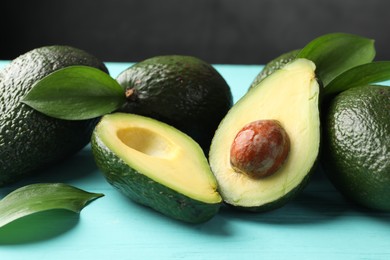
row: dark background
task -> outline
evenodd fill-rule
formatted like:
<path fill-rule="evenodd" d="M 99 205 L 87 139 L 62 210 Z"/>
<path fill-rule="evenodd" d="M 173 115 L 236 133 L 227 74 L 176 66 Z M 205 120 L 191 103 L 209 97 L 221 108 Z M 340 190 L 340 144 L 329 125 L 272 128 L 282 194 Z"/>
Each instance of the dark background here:
<path fill-rule="evenodd" d="M 0 59 L 11 59 L 36 47 L 55 44 L 66 44 L 83 49 L 106 61 L 118 61 L 135 62 L 155 55 L 174 54 L 193 55 L 212 63 L 251 64 L 262 64 L 282 53 L 292 49 L 301 48 L 312 39 L 325 33 L 336 32 L 352 33 L 371 38 L 376 40 L 377 60 L 390 60 L 390 38 L 389 27 L 390 1 L 386 0 L 213 0 L 101 0 L 33 1 L 3 0 L 1 6 Z"/>

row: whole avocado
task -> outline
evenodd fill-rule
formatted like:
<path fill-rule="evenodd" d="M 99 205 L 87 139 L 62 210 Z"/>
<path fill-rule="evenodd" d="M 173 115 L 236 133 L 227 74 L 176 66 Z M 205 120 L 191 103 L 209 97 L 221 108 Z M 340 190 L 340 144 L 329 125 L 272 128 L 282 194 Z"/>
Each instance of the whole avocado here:
<path fill-rule="evenodd" d="M 232 105 L 233 100 L 230 88 L 222 76 L 208 63 L 200 59 L 191 56 L 177 55 L 166 55 L 153 57 L 137 63 L 124 71 L 117 77 L 117 81 L 125 88 L 128 102 L 122 107 L 121 112 L 133 113 L 154 118 L 164 122 L 184 132 L 198 142 L 203 149 L 205 153 L 208 153 L 212 137 L 220 122 Z"/>
<path fill-rule="evenodd" d="M 33 109 L 21 102 L 23 98 L 29 91 L 35 82 L 55 71 L 62 68 L 74 65 L 82 65 L 94 67 L 108 73 L 107 67 L 95 57 L 82 50 L 73 47 L 56 45 L 54 46 L 46 46 L 34 49 L 18 57 L 0 71 L 0 100 L 1 104 L 0 111 L 0 186 L 7 185 L 35 172 L 40 169 L 59 161 L 77 152 L 89 142 L 92 131 L 97 122 L 97 119 L 74 121 L 69 121 L 51 118 Z"/>
<path fill-rule="evenodd" d="M 322 163 L 327 175 L 338 190 L 351 201 L 359 205 L 372 209 L 390 212 L 390 115 L 389 111 L 390 105 L 390 86 L 365 85 L 343 91 L 330 101 L 329 108 L 325 111 L 324 124 Z"/>

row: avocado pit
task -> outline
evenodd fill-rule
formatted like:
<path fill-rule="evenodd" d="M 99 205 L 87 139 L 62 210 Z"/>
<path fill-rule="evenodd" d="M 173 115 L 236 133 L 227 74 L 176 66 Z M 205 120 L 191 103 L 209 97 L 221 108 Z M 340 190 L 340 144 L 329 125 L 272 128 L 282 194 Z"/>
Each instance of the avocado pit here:
<path fill-rule="evenodd" d="M 237 172 L 246 174 L 251 177 L 256 178 L 261 178 L 269 176 L 275 173 L 283 164 L 288 156 L 290 149 L 290 140 L 285 130 L 277 120 L 257 120 L 245 125 L 237 134 L 231 146 L 230 155 L 230 162 L 233 169 Z"/>

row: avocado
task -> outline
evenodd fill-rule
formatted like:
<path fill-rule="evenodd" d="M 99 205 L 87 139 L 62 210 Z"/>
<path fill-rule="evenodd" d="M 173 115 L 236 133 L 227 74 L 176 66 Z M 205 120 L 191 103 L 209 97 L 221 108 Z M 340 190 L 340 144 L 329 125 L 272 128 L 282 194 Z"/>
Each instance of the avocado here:
<path fill-rule="evenodd" d="M 34 110 L 21 102 L 23 98 L 32 87 L 34 83 L 56 70 L 73 65 L 83 65 L 95 67 L 107 72 L 105 65 L 96 58 L 82 50 L 68 46 L 44 46 L 30 51 L 16 58 L 0 71 L 0 98 L 1 102 L 0 111 L 0 186 L 14 182 L 47 166 L 74 154 L 88 143 L 93 129 L 98 120 L 67 121 L 50 118 Z"/>
<path fill-rule="evenodd" d="M 214 133 L 220 121 L 233 104 L 233 100 L 230 88 L 222 76 L 209 64 L 202 60 L 191 56 L 175 55 L 167 55 L 163 56 L 157 56 L 138 62 L 124 71 L 117 77 L 117 81 L 126 89 L 127 97 L 128 102 L 117 112 L 122 112 L 133 113 L 153 118 L 171 125 L 187 134 L 200 144 L 207 155 L 207 153 Z"/>
<path fill-rule="evenodd" d="M 138 115 L 126 113 L 112 113 L 103 117 L 94 130 L 92 137 L 91 146 L 96 163 L 103 173 L 108 182 L 134 201 L 140 204 L 144 205 L 175 219 L 191 223 L 199 223 L 207 221 L 218 212 L 222 200 L 217 190 L 217 184 L 208 164 L 207 159 L 199 145 L 187 135 L 173 127 L 154 119 Z"/>
<path fill-rule="evenodd" d="M 221 122 L 212 141 L 209 157 L 210 166 L 217 180 L 219 191 L 224 201 L 235 208 L 251 211 L 265 211 L 275 209 L 283 205 L 304 188 L 310 175 L 314 171 L 319 151 L 320 137 L 319 92 L 319 84 L 316 78 L 314 62 L 304 59 L 297 59 L 263 79 L 259 84 L 249 91 L 234 105 Z"/>
<path fill-rule="evenodd" d="M 390 91 L 390 87 L 384 86 L 363 86 L 343 91 L 330 102 L 329 107 L 325 114 L 324 124 L 323 145 L 324 150 L 321 157 L 321 161 L 327 175 L 338 190 L 353 203 L 365 207 L 377 210 L 390 211 Z"/>
<path fill-rule="evenodd" d="M 300 50 L 298 49 L 294 50 L 284 53 L 268 62 L 256 77 L 250 86 L 249 90 L 250 89 L 255 86 L 266 77 L 275 71 L 281 68 L 287 64 L 288 63 L 295 59 L 298 54 Z"/>

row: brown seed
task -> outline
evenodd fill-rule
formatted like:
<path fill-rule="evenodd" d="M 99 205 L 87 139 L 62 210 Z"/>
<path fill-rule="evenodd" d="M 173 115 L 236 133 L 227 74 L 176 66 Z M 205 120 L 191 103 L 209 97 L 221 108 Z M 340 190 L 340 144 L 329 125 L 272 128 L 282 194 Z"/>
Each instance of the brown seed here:
<path fill-rule="evenodd" d="M 289 153 L 290 147 L 290 140 L 285 130 L 277 120 L 258 120 L 245 125 L 237 134 L 231 146 L 230 155 L 230 161 L 232 166 L 237 172 L 244 173 L 255 178 L 260 178 L 272 175 L 274 173 L 283 165 Z"/>

